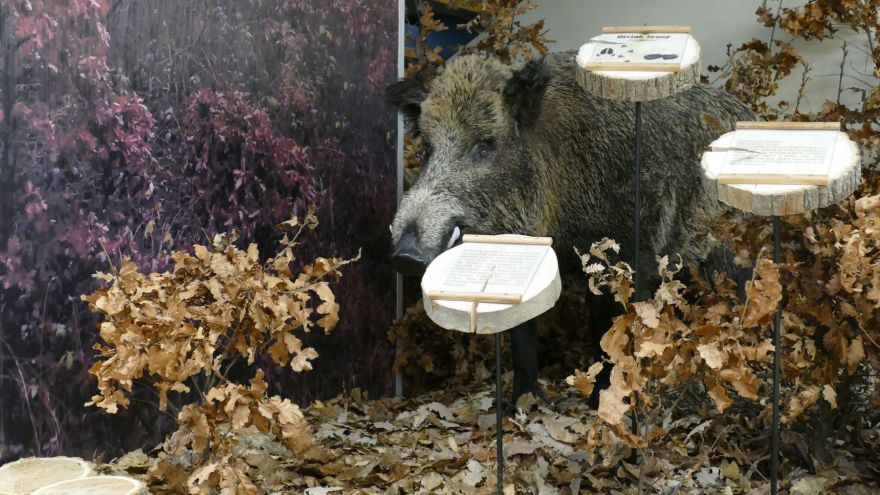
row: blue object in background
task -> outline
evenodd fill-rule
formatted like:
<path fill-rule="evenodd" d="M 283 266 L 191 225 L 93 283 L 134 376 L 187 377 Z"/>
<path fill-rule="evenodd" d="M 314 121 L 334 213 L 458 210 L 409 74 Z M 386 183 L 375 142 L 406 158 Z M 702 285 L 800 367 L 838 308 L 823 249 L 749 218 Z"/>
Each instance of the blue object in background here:
<path fill-rule="evenodd" d="M 440 55 L 445 59 L 450 58 L 456 51 L 456 47 L 467 44 L 476 37 L 475 33 L 468 32 L 465 28 L 458 28 L 457 26 L 465 24 L 475 16 L 474 12 L 456 11 L 456 15 L 444 12 L 435 12 L 437 17 L 447 28 L 446 30 L 430 33 L 426 40 L 429 48 L 441 47 Z M 414 40 L 417 39 L 420 27 L 415 24 L 407 23 L 405 27 L 406 35 L 406 49 L 408 58 L 414 56 L 415 44 Z"/>

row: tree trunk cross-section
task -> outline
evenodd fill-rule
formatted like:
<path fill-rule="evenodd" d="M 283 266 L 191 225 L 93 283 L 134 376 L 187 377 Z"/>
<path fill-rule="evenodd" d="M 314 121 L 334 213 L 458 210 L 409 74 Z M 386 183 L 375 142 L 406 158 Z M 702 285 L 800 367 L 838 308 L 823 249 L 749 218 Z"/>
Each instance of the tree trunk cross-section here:
<path fill-rule="evenodd" d="M 61 481 L 83 478 L 93 474 L 92 465 L 80 458 L 64 457 L 56 457 L 52 458 L 24 458 L 0 467 L 0 495 L 27 495 L 44 486 Z"/>
<path fill-rule="evenodd" d="M 739 210 L 764 216 L 782 216 L 799 214 L 846 200 L 856 188 L 861 176 L 859 147 L 843 132 L 837 141 L 829 174 L 827 185 L 791 184 L 722 184 L 717 181 L 720 170 L 726 159 L 726 151 L 709 151 L 704 154 L 701 161 L 703 183 L 707 191 L 720 201 Z M 709 149 L 723 150 L 729 148 L 734 141 L 735 131 L 724 134 L 711 144 Z"/>
<path fill-rule="evenodd" d="M 611 100 L 632 102 L 657 100 L 681 93 L 700 81 L 700 44 L 690 35 L 684 53 L 684 59 L 679 70 L 674 72 L 653 72 L 610 70 L 591 70 L 586 68 L 589 57 L 596 45 L 592 43 L 584 44 L 578 53 L 575 69 L 578 81 L 588 93 Z"/>
<path fill-rule="evenodd" d="M 674 72 L 658 72 L 611 70 L 592 70 L 586 68 L 587 61 L 594 48 L 595 43 L 586 43 L 580 48 L 577 58 L 576 77 L 581 86 L 589 93 L 610 100 L 634 102 L 650 101 L 669 97 L 684 91 L 699 83 L 700 71 L 700 46 L 691 35 L 685 50 L 682 64 L 679 70 Z"/>
<path fill-rule="evenodd" d="M 553 307 L 561 292 L 561 282 L 556 254 L 551 248 L 546 254 L 528 286 L 522 294 L 517 294 L 516 301 L 512 300 L 505 304 L 499 299 L 490 298 L 495 302 L 484 302 L 483 294 L 471 294 L 468 298 L 463 294 L 453 294 L 449 296 L 444 283 L 458 251 L 464 248 L 470 242 L 478 243 L 482 242 L 500 245 L 523 244 L 549 245 L 549 239 L 545 242 L 536 242 L 535 238 L 510 235 L 506 236 L 466 236 L 464 243 L 444 252 L 429 265 L 422 279 L 423 300 L 428 317 L 443 328 L 467 333 L 492 334 L 506 331 L 539 315 Z"/>

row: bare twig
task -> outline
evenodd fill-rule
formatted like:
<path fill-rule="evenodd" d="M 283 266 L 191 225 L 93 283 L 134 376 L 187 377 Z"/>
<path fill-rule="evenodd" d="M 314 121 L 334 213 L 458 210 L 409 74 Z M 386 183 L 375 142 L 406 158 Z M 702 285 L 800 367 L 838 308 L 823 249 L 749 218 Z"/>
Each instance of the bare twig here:
<path fill-rule="evenodd" d="M 775 34 L 778 23 L 778 21 L 782 6 L 782 0 L 779 0 L 779 4 L 775 16 L 774 23 L 771 30 L 771 35 L 767 46 L 772 46 L 775 39 Z"/>
<path fill-rule="evenodd" d="M 839 108 L 840 103 L 840 99 L 842 91 L 842 83 L 844 75 L 846 58 L 848 53 L 846 40 L 845 42 L 844 40 L 842 48 L 842 59 L 841 59 L 836 100 L 836 104 Z"/>
<path fill-rule="evenodd" d="M 877 343 L 870 335 L 861 324 L 859 324 L 859 328 L 870 342 L 876 347 L 880 350 L 880 344 Z"/>
<path fill-rule="evenodd" d="M 798 94 L 793 112 L 794 114 L 798 114 L 800 105 L 806 94 L 806 86 L 809 80 L 809 75 L 812 70 L 812 64 L 805 64 L 800 85 L 799 87 Z"/>
<path fill-rule="evenodd" d="M 36 449 L 37 456 L 42 456 L 42 448 L 40 444 L 40 440 L 41 436 L 37 429 L 37 422 L 33 412 L 30 400 L 29 393 L 24 375 L 18 360 L 14 357 L 15 353 L 8 343 L 4 341 L 2 344 L 4 345 L 12 356 L 18 373 L 20 382 L 19 382 L 28 412 L 29 418 L 34 436 L 34 442 Z"/>

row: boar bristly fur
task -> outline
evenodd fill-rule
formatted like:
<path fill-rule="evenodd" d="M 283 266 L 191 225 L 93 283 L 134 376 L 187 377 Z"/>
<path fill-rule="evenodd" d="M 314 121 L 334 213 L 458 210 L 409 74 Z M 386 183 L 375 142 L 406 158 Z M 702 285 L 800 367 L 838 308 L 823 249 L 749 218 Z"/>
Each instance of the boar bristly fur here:
<path fill-rule="evenodd" d="M 574 53 L 562 53 L 511 67 L 496 60 L 472 55 L 453 58 L 439 76 L 425 84 L 409 79 L 393 84 L 386 93 L 388 101 L 403 112 L 411 127 L 421 134 L 426 149 L 420 177 L 403 199 L 391 228 L 395 254 L 424 266 L 454 243 L 456 233 L 500 234 L 511 233 L 553 237 L 563 273 L 578 273 L 580 266 L 572 246 L 585 250 L 605 236 L 619 241 L 622 260 L 633 262 L 633 174 L 634 104 L 604 99 L 588 94 L 576 83 Z M 644 281 L 656 274 L 655 255 L 681 255 L 686 264 L 701 265 L 714 247 L 710 236 L 694 241 L 724 209 L 709 197 L 700 180 L 699 157 L 709 143 L 723 133 L 733 129 L 736 121 L 754 119 L 754 115 L 739 101 L 721 90 L 699 85 L 670 98 L 642 103 L 641 239 L 639 265 Z M 524 370 L 515 363 L 514 401 L 521 392 L 538 391 L 536 370 Z M 521 342 L 532 343 L 533 324 L 513 331 L 514 346 L 523 354 Z M 608 327 L 590 329 L 599 337 Z M 530 368 L 538 360 L 525 356 Z"/>

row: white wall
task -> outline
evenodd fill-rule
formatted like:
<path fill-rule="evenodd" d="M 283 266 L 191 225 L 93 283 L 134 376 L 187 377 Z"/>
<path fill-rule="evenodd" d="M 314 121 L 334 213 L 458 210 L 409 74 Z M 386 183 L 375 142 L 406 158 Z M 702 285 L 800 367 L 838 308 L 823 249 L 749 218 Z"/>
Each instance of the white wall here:
<path fill-rule="evenodd" d="M 589 0 L 533 0 L 537 8 L 521 17 L 521 22 L 526 25 L 543 18 L 549 39 L 556 41 L 550 46 L 553 51 L 577 49 L 592 36 L 599 34 L 604 25 L 691 25 L 693 34 L 701 46 L 702 73 L 714 78 L 706 69 L 709 65 L 722 65 L 726 60 L 726 45 L 731 42 L 735 48 L 754 37 L 768 42 L 772 31 L 760 24 L 754 12 L 762 3 L 758 0 L 616 0 L 611 1 Z M 806 60 L 813 65 L 806 93 L 806 105 L 801 107 L 801 112 L 818 110 L 826 99 L 836 100 L 842 52 L 842 39 L 849 43 L 843 87 L 862 85 L 852 78 L 861 78 L 872 84 L 879 83 L 871 74 L 872 67 L 866 54 L 859 51 L 865 40 L 865 35 L 842 30 L 839 40 L 811 41 L 795 41 L 794 45 Z M 789 101 L 794 101 L 801 78 L 799 69 L 780 84 L 780 96 Z M 856 95 L 847 91 L 840 101 L 852 104 L 858 101 Z M 775 38 L 790 42 L 790 36 L 777 30 Z M 805 1 L 784 1 L 784 6 L 799 6 Z M 774 8 L 779 4 L 770 0 L 767 5 Z"/>

